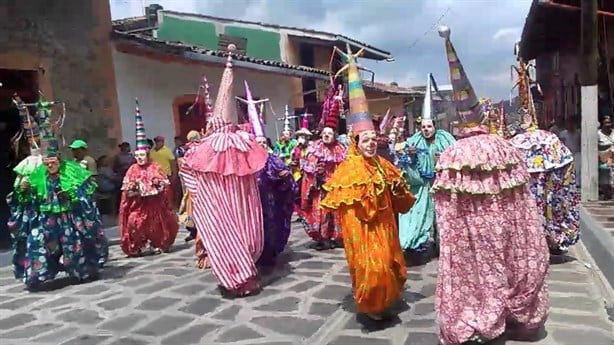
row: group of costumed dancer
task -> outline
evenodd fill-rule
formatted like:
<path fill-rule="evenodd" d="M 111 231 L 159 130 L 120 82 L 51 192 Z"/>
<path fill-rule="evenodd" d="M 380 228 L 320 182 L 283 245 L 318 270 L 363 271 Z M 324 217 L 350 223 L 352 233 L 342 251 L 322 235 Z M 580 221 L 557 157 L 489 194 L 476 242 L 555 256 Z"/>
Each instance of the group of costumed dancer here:
<path fill-rule="evenodd" d="M 123 182 L 120 209 L 121 247 L 127 257 L 169 252 L 177 236 L 179 220 L 195 235 L 198 267 L 211 269 L 224 296 L 244 297 L 260 290 L 259 274 L 274 268 L 289 239 L 292 214 L 297 215 L 316 250 L 345 249 L 357 311 L 375 322 L 389 318 L 401 297 L 407 275 L 404 253 L 425 251 L 434 243 L 439 252 L 436 305 L 441 343 L 487 342 L 506 332 L 511 336 L 527 337 L 544 325 L 548 312 L 547 277 L 550 253 L 559 254 L 579 239 L 578 200 L 573 155 L 554 134 L 537 128 L 537 115 L 531 98 L 529 65 L 517 58 L 518 90 L 522 102 L 517 114 L 506 114 L 486 100 L 479 101 L 450 40 L 450 29 L 442 26 L 438 31 L 444 40 L 459 127 L 456 137 L 434 126 L 432 96 L 437 87 L 429 73 L 419 131 L 404 139 L 402 119 L 383 115 L 377 127 L 370 113 L 356 61 L 362 52 L 334 50 L 348 63 L 333 78 L 323 107 L 319 139 L 313 138 L 305 115 L 300 129 L 292 135 L 286 111 L 283 134 L 272 148 L 265 136 L 262 112 L 245 81 L 248 124 L 232 123 L 233 86 L 232 44 L 213 107 L 210 101 L 208 84 L 204 78 L 196 101 L 207 125 L 203 132 L 190 131 L 184 155 L 179 161 L 184 197 L 179 218 L 171 206 L 170 182 L 157 164 L 150 161 L 143 119 L 136 104 L 136 162 L 128 171 Z M 49 104 L 41 100 L 37 105 L 39 130 L 31 130 L 32 117 L 22 116 L 31 146 L 31 156 L 16 168 L 18 175 L 14 192 L 7 197 L 12 210 L 11 227 L 13 238 L 15 275 L 34 290 L 62 270 L 81 281 L 96 277 L 107 257 L 106 241 L 92 196 L 95 186 L 88 172 L 75 163 L 61 158 L 49 118 Z M 340 113 L 345 112 L 349 131 L 345 137 L 337 136 Z M 347 93 L 332 81 L 342 74 L 346 77 Z M 344 111 L 344 98 L 350 103 Z"/>

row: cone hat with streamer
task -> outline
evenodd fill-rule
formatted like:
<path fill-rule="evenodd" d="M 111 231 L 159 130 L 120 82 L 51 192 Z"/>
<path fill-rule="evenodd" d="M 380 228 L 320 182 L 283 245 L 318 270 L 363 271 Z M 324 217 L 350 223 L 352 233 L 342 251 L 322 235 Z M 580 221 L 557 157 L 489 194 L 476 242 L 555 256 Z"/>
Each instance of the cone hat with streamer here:
<path fill-rule="evenodd" d="M 457 109 L 457 112 L 461 122 L 467 127 L 479 126 L 481 119 L 481 108 L 475 92 L 465 72 L 462 64 L 458 57 L 450 38 L 451 29 L 446 26 L 441 26 L 438 30 L 439 34 L 445 41 L 446 54 L 450 72 L 450 78 L 453 90 L 453 99 Z"/>
<path fill-rule="evenodd" d="M 232 95 L 233 79 L 234 81 L 232 66 L 232 53 L 237 47 L 233 44 L 228 45 L 228 51 L 229 51 L 225 68 L 222 75 L 216 100 L 213 109 L 213 120 L 222 121 L 228 123 L 232 122 L 231 112 L 232 107 L 231 100 L 233 99 Z"/>
<path fill-rule="evenodd" d="M 352 53 L 350 46 L 347 43 L 347 52 L 343 52 L 335 47 L 335 50 L 346 60 L 347 64 L 336 73 L 336 76 L 347 70 L 348 84 L 348 93 L 350 106 L 348 118 L 348 125 L 351 126 L 353 134 L 357 134 L 364 131 L 371 130 L 375 130 L 371 115 L 368 108 L 368 102 L 363 87 L 359 71 L 356 62 L 356 58 L 361 55 L 364 49 L 359 50 L 357 53 Z"/>
<path fill-rule="evenodd" d="M 247 81 L 244 81 L 245 91 L 247 103 L 247 109 L 248 117 L 253 133 L 257 137 L 265 137 L 264 128 L 257 110 L 255 102 L 254 102 L 252 94 Z"/>
<path fill-rule="evenodd" d="M 311 136 L 312 134 L 310 130 L 309 129 L 309 121 L 308 117 L 312 115 L 305 112 L 302 116 L 301 124 L 301 128 L 297 131 L 296 130 L 295 135 L 299 136 L 300 135 Z"/>
<path fill-rule="evenodd" d="M 393 117 L 391 114 L 391 110 L 389 107 L 386 112 L 379 125 L 379 130 L 380 134 L 384 135 L 387 134 L 393 119 Z"/>
<path fill-rule="evenodd" d="M 140 110 L 139 101 L 135 97 L 135 132 L 136 136 L 135 151 L 141 150 L 146 151 L 151 150 L 146 136 L 145 130 L 144 123 Z"/>

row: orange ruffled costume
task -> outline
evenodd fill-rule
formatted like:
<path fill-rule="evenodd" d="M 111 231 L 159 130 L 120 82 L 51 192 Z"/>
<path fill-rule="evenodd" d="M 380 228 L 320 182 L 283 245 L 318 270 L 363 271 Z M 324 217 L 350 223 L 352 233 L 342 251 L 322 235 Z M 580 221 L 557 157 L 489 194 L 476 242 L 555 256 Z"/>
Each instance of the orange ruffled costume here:
<path fill-rule="evenodd" d="M 330 179 L 323 187 L 328 193 L 320 205 L 324 208 L 337 211 L 340 216 L 346 256 L 352 281 L 355 302 L 359 313 L 380 314 L 399 300 L 407 275 L 404 257 L 400 244 L 396 220 L 397 214 L 408 212 L 415 200 L 398 169 L 385 159 L 377 157 L 371 159 L 363 157 L 357 150 L 356 143 L 352 141 L 347 159 L 339 165 Z"/>

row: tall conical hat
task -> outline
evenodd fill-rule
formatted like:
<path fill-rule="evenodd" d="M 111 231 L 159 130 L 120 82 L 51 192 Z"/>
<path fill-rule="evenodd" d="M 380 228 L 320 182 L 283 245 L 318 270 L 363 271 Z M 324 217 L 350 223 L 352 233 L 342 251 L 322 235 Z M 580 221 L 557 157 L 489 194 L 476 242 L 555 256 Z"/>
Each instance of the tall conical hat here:
<path fill-rule="evenodd" d="M 257 137 L 265 137 L 264 128 L 259 115 L 256 108 L 256 104 L 254 102 L 252 94 L 247 81 L 244 81 L 245 90 L 247 105 L 247 109 L 248 117 L 253 133 Z"/>
<path fill-rule="evenodd" d="M 343 110 L 343 86 L 338 84 L 337 90 L 332 99 L 330 104 L 330 108 L 324 124 L 324 128 L 330 128 L 337 132 L 340 116 Z"/>
<path fill-rule="evenodd" d="M 59 157 L 60 149 L 59 141 L 55 132 L 54 126 L 51 120 L 51 116 L 52 112 L 51 107 L 54 104 L 45 100 L 41 94 L 36 106 L 41 135 L 41 147 L 42 154 L 46 157 Z"/>
<path fill-rule="evenodd" d="M 450 78 L 453 89 L 453 99 L 457 109 L 457 112 L 461 122 L 470 127 L 479 125 L 481 118 L 481 113 L 478 99 L 474 90 L 465 72 L 462 64 L 458 57 L 454 47 L 450 39 L 450 28 L 446 26 L 441 26 L 438 31 L 440 36 L 445 39 L 445 48 L 450 71 Z"/>
<path fill-rule="evenodd" d="M 335 74 L 338 75 L 347 70 L 348 84 L 348 93 L 350 105 L 350 109 L 348 117 L 348 125 L 352 127 L 352 132 L 355 134 L 368 130 L 375 130 L 371 115 L 368 108 L 367 99 L 363 87 L 359 71 L 356 62 L 356 58 L 361 55 L 364 49 L 359 50 L 358 52 L 353 54 L 348 43 L 346 46 L 347 52 L 345 53 L 337 49 L 336 50 L 348 63 Z"/>
<path fill-rule="evenodd" d="M 305 112 L 302 116 L 301 127 L 298 131 L 295 132 L 295 135 L 302 135 L 311 136 L 312 134 L 310 130 L 309 129 L 309 122 L 308 117 L 312 114 L 308 114 L 306 110 Z"/>
<path fill-rule="evenodd" d="M 383 117 L 380 122 L 379 126 L 379 130 L 380 134 L 387 134 L 388 131 L 391 127 L 392 121 L 394 120 L 390 108 L 388 108 L 385 115 Z"/>
<path fill-rule="evenodd" d="M 428 73 L 427 77 L 427 81 L 424 100 L 421 117 L 421 122 L 426 121 L 433 121 L 433 108 L 432 95 L 433 91 L 432 78 L 432 74 Z"/>
<path fill-rule="evenodd" d="M 150 148 L 149 143 L 146 136 L 145 130 L 144 123 L 140 110 L 139 101 L 135 97 L 135 132 L 136 136 L 135 151 L 142 150 L 148 151 Z"/>
<path fill-rule="evenodd" d="M 222 75 L 216 100 L 213 109 L 213 117 L 226 122 L 232 122 L 231 111 L 232 107 L 231 103 L 232 97 L 233 80 L 232 61 L 232 53 L 237 47 L 233 44 L 228 45 L 228 53 L 226 65 Z"/>

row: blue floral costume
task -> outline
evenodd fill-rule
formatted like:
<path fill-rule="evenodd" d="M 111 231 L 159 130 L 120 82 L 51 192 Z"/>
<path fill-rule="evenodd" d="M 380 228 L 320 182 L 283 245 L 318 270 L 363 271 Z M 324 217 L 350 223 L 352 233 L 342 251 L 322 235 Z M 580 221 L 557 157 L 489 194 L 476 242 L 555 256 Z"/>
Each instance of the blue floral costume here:
<path fill-rule="evenodd" d="M 49 176 L 45 166 L 38 166 L 28 177 L 29 187 L 16 186 L 15 191 L 6 198 L 11 210 L 11 217 L 8 224 L 13 241 L 13 261 L 15 278 L 23 280 L 30 289 L 42 283 L 51 280 L 61 271 L 80 280 L 96 278 L 100 267 L 105 263 L 108 257 L 108 244 L 102 227 L 100 214 L 92 198 L 96 185 L 89 172 L 73 161 L 62 161 L 57 179 Z"/>

